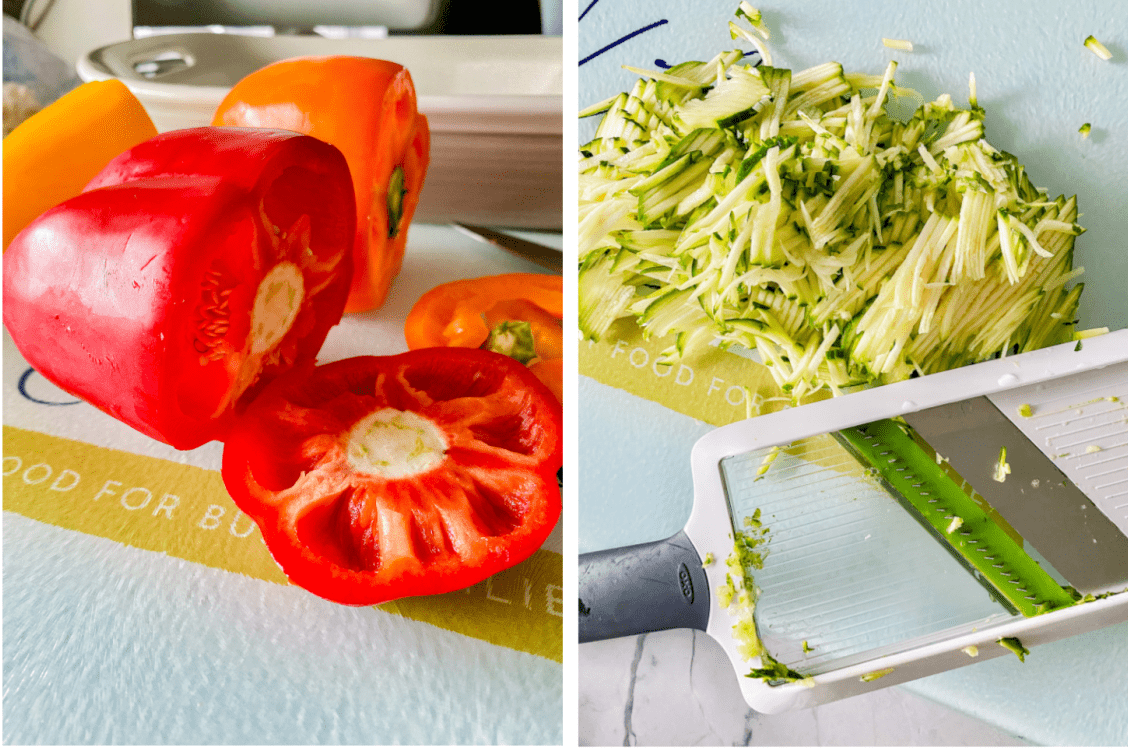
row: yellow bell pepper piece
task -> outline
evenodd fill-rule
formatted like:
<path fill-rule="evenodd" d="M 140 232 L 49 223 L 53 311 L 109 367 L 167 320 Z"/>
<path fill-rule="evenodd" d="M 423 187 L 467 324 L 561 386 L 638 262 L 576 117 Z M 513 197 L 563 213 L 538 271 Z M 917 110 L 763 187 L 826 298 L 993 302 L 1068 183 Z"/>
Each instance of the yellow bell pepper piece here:
<path fill-rule="evenodd" d="M 29 224 L 46 211 L 80 193 L 88 182 L 116 156 L 157 134 L 157 130 L 139 101 L 119 79 L 86 83 L 69 92 L 19 125 L 3 141 L 3 250 Z"/>

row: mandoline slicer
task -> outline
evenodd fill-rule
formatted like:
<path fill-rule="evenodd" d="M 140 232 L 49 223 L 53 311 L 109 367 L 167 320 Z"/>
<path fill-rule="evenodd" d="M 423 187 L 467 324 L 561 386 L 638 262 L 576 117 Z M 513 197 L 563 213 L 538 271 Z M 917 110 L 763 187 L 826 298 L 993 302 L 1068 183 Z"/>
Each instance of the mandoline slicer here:
<path fill-rule="evenodd" d="M 695 504 L 684 530 L 667 540 L 580 556 L 579 627 L 581 642 L 680 627 L 699 628 L 718 640 L 733 663 L 748 705 L 765 713 L 808 707 L 1021 650 L 1073 635 L 1128 620 L 1128 329 L 1099 337 L 922 377 L 751 419 L 718 429 L 699 440 L 691 454 Z M 754 615 L 726 603 L 727 575 L 740 575 L 742 567 L 756 586 Z M 742 656 L 742 634 L 754 624 L 764 656 Z M 750 553 L 734 556 L 734 539 L 749 542 Z"/>

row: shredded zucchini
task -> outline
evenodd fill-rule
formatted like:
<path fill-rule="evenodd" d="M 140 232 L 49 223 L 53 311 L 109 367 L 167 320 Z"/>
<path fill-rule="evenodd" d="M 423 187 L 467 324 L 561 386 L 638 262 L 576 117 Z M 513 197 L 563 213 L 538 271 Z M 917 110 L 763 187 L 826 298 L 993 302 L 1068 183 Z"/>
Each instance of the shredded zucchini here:
<path fill-rule="evenodd" d="M 1090 35 L 1084 41 L 1084 46 L 1103 60 L 1107 61 L 1112 57 L 1111 52 L 1098 40 L 1094 36 Z"/>
<path fill-rule="evenodd" d="M 999 455 L 994 466 L 993 479 L 1000 483 L 1005 482 L 1006 478 L 1011 472 L 1010 466 L 1006 458 L 1007 452 L 1006 447 L 1001 447 Z"/>
<path fill-rule="evenodd" d="M 604 114 L 594 139 L 581 148 L 579 163 L 579 320 L 585 337 L 598 340 L 619 318 L 633 318 L 647 337 L 671 340 L 661 357 L 667 363 L 712 344 L 754 350 L 784 391 L 797 403 L 820 391 L 890 382 L 1071 340 L 1081 290 L 1072 263 L 1074 238 L 1081 233 L 1075 197 L 1052 198 L 1033 184 L 1016 158 L 992 147 L 983 136 L 984 111 L 976 103 L 974 76 L 969 79 L 970 109 L 959 108 L 947 94 L 930 103 L 895 83 L 895 62 L 881 75 L 851 74 L 835 62 L 796 72 L 764 65 L 755 68 L 738 48 L 703 62 L 684 62 L 661 73 L 644 73 L 632 89 L 584 111 Z M 732 35 L 761 47 L 764 29 L 746 30 L 739 22 L 763 25 L 758 12 L 742 2 Z"/>
<path fill-rule="evenodd" d="M 743 659 L 750 660 L 758 656 L 766 656 L 758 636 L 753 615 L 757 591 L 752 576 L 754 571 L 762 568 L 766 551 L 764 547 L 768 532 L 761 520 L 761 513 L 758 508 L 752 515 L 744 518 L 743 529 L 735 532 L 733 549 L 726 561 L 727 571 L 725 584 L 717 589 L 719 606 L 735 619 L 732 629 L 734 640 Z"/>
<path fill-rule="evenodd" d="M 1017 637 L 1004 637 L 997 640 L 997 643 L 1014 653 L 1022 663 L 1025 661 L 1025 656 L 1030 654 L 1030 652 Z"/>
<path fill-rule="evenodd" d="M 860 676 L 860 680 L 864 682 L 871 682 L 879 679 L 894 672 L 894 668 L 891 667 L 864 674 L 865 675 Z"/>

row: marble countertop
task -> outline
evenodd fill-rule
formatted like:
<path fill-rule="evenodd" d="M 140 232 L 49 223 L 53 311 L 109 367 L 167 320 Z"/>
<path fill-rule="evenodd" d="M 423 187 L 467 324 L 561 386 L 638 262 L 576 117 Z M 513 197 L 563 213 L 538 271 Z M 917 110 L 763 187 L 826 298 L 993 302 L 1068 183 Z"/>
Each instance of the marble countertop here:
<path fill-rule="evenodd" d="M 887 745 L 894 746 L 927 745 L 1010 746 L 1027 745 L 1026 741 L 979 720 L 900 688 L 892 688 L 813 708 L 775 715 L 758 714 L 742 701 L 731 665 L 714 641 L 697 631 L 677 630 L 580 645 L 579 734 L 580 745 Z"/>

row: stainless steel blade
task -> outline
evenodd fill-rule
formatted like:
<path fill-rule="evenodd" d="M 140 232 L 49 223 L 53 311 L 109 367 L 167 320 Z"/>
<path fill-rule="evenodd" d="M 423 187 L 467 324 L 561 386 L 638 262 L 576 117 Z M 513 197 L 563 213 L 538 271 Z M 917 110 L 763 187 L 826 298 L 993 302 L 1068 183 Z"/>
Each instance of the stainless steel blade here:
<path fill-rule="evenodd" d="M 1003 518 L 1079 592 L 1096 594 L 1128 587 L 1128 538 L 1096 506 L 1031 440 L 985 396 L 903 415 L 906 422 L 978 492 Z M 995 478 L 1002 447 L 1010 470 L 1001 481 Z"/>
<path fill-rule="evenodd" d="M 454 227 L 463 233 L 482 242 L 490 244 L 559 274 L 563 273 L 563 253 L 550 247 L 506 234 L 484 227 L 460 223 L 453 223 Z"/>

